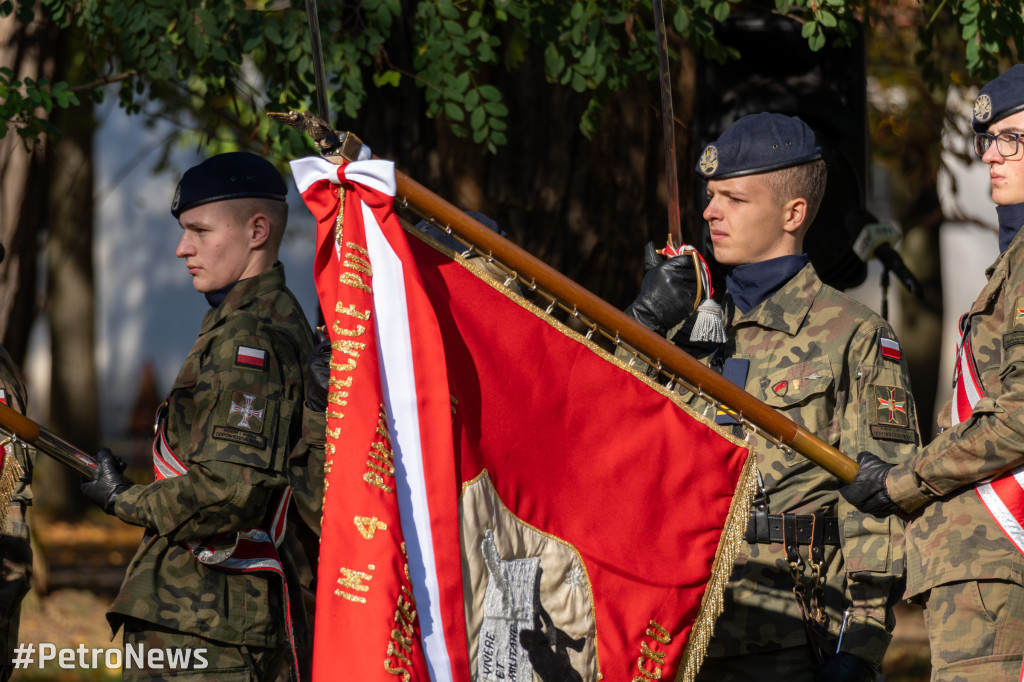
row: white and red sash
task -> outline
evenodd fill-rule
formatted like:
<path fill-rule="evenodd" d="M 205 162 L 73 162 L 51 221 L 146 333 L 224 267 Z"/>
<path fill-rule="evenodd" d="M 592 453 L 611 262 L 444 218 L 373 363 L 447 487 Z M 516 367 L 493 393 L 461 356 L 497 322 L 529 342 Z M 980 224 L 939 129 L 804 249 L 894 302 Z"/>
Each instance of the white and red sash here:
<path fill-rule="evenodd" d="M 983 503 L 1001 529 L 1020 552 L 1024 555 L 1024 465 L 1005 473 L 989 482 L 978 484 L 976 490 Z M 975 405 L 985 394 L 974 363 L 968 326 L 968 316 L 964 315 L 960 320 L 957 364 L 955 370 L 955 386 L 951 409 L 951 421 L 954 426 L 968 419 Z"/>
<path fill-rule="evenodd" d="M 270 571 L 280 577 L 283 591 L 286 632 L 296 669 L 296 679 L 298 679 L 298 659 L 295 645 L 288 586 L 282 563 L 277 551 L 285 535 L 287 510 L 292 494 L 290 488 L 285 488 L 278 501 L 269 529 L 255 527 L 242 531 L 220 535 L 206 542 L 191 540 L 182 543 L 200 563 L 218 569 L 236 573 Z M 164 409 L 158 412 L 155 436 L 152 451 L 155 481 L 187 474 L 188 468 L 172 450 L 166 439 Z"/>

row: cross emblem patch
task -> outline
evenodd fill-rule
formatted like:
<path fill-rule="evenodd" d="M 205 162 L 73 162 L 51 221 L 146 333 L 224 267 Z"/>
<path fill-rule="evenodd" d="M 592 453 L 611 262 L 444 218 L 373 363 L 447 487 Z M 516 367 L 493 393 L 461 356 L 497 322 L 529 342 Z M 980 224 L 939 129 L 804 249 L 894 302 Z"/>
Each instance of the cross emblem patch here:
<path fill-rule="evenodd" d="M 229 424 L 238 414 L 238 422 L 229 425 L 257 432 L 261 432 L 266 406 L 266 398 L 237 391 L 233 393 L 229 414 Z M 250 423 L 251 419 L 256 423 Z"/>
<path fill-rule="evenodd" d="M 909 423 L 906 406 L 906 393 L 904 389 L 890 386 L 875 386 L 876 418 L 878 423 L 906 427 Z"/>

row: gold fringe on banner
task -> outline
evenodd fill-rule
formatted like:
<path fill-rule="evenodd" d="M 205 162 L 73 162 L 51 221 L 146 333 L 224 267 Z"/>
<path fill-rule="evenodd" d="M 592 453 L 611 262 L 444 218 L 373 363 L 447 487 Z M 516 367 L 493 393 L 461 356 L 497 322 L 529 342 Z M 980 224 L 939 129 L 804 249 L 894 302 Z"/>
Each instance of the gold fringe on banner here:
<path fill-rule="evenodd" d="M 0 473 L 0 530 L 5 526 L 8 511 L 8 507 L 16 489 L 24 476 L 24 472 L 14 452 L 14 448 L 21 448 L 20 444 L 12 437 L 8 437 L 0 443 L 0 448 L 4 450 L 2 469 Z"/>

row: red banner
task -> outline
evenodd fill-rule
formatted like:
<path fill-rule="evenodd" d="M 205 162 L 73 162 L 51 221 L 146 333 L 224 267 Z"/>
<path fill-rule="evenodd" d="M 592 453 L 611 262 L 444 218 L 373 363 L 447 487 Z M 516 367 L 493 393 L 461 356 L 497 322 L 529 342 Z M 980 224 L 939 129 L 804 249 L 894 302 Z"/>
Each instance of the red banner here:
<path fill-rule="evenodd" d="M 675 395 L 644 378 L 483 273 L 473 261 L 462 260 L 418 233 L 406 234 L 392 211 L 393 167 L 386 161 L 355 162 L 341 169 L 318 158 L 293 162 L 297 185 L 320 224 L 316 272 L 318 289 L 334 347 L 328 426 L 328 462 L 321 550 L 314 662 L 315 679 L 406 680 L 640 680 L 692 678 L 698 668 L 746 516 L 751 488 L 751 460 L 745 447 L 680 405 Z"/>

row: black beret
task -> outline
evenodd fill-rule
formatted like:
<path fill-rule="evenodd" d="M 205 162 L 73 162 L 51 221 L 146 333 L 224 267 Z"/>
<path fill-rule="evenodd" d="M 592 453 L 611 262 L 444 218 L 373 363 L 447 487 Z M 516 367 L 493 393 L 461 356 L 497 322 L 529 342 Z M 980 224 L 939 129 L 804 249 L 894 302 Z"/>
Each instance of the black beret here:
<path fill-rule="evenodd" d="M 991 124 L 1024 109 L 1024 65 L 1018 64 L 991 81 L 982 88 L 974 104 L 972 126 L 976 133 L 985 133 Z"/>
<path fill-rule="evenodd" d="M 261 156 L 247 152 L 230 152 L 214 156 L 187 170 L 179 182 L 172 201 L 171 212 L 175 218 L 188 209 L 207 203 L 230 199 L 254 197 L 286 201 L 287 187 L 280 173 L 271 163 Z"/>
<path fill-rule="evenodd" d="M 705 148 L 696 166 L 697 172 L 707 180 L 728 178 L 771 171 L 802 164 L 822 158 L 822 151 L 815 138 L 813 131 L 799 118 L 772 113 L 759 113 L 745 116 L 736 121 L 722 133 L 717 140 Z"/>

